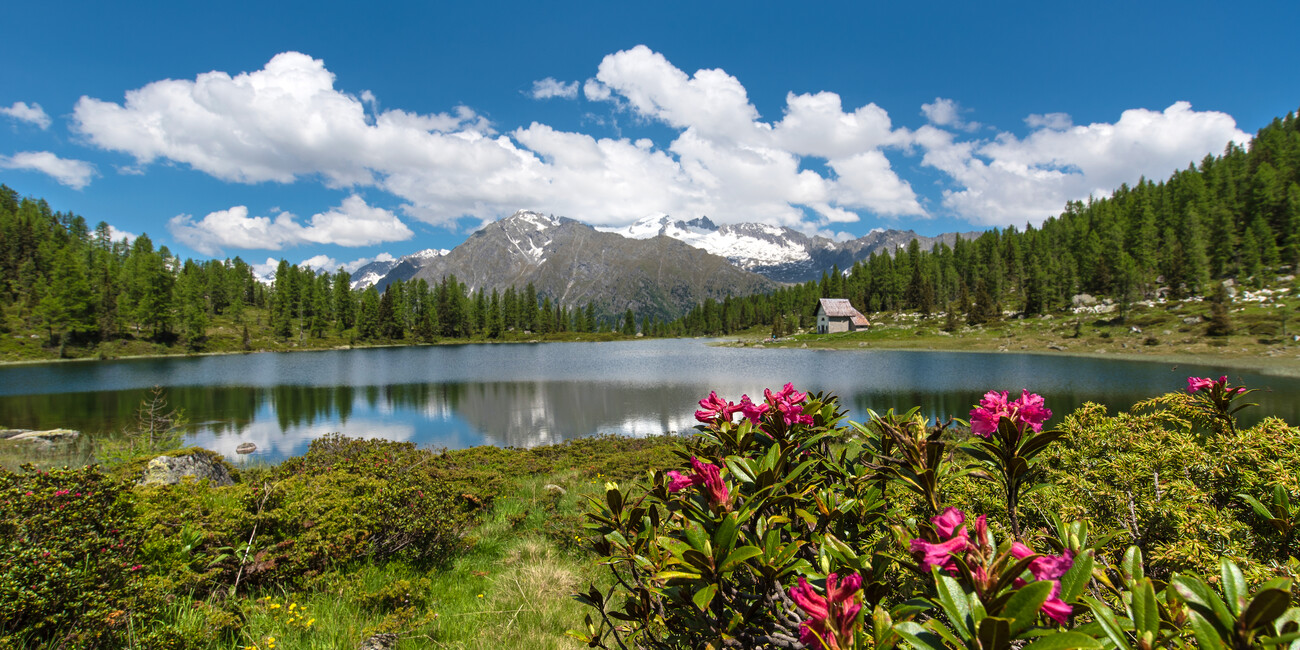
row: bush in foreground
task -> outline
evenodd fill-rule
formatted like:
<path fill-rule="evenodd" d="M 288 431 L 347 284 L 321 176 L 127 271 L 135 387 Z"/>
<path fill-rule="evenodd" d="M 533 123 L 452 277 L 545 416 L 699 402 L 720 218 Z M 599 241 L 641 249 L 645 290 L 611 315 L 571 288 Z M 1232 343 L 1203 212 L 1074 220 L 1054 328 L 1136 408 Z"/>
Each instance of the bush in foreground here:
<path fill-rule="evenodd" d="M 1232 417 L 1248 392 L 1226 381 L 1194 378 L 1187 391 L 1143 403 L 1144 413 L 1107 417 L 1099 407 L 1087 406 L 1058 428 L 1043 427 L 1051 415 L 1037 395 L 990 392 L 972 412 L 970 421 L 930 426 L 916 412 L 874 414 L 866 424 L 844 425 L 834 397 L 799 393 L 789 385 L 757 402 L 744 395 L 737 404 L 712 395 L 701 401 L 699 434 L 681 448 L 678 469 L 650 471 L 646 482 L 625 488 L 612 481 L 588 513 L 589 545 L 609 571 L 610 582 L 577 595 L 594 610 L 576 636 L 591 647 L 702 648 L 1011 648 L 1300 647 L 1300 608 L 1291 607 L 1293 579 L 1300 568 L 1294 534 L 1300 511 L 1290 498 L 1300 460 L 1300 432 L 1273 419 L 1241 432 Z"/>

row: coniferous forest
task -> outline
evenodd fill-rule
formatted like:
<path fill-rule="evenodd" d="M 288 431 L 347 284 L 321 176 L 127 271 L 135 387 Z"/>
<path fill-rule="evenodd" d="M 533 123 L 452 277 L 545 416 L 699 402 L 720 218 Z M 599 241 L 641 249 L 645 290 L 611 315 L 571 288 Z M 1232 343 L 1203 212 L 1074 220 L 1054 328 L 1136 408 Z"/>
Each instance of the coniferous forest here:
<path fill-rule="evenodd" d="M 251 341 L 303 341 L 328 337 L 352 343 L 430 342 L 442 339 L 495 339 L 566 332 L 610 332 L 664 336 L 727 334 L 760 325 L 782 335 L 811 323 L 819 297 L 848 298 L 863 313 L 907 311 L 956 314 L 972 325 L 997 320 L 1008 312 L 1034 316 L 1067 307 L 1076 293 L 1110 297 L 1122 306 L 1141 300 L 1211 295 L 1225 278 L 1251 284 L 1300 262 L 1300 120 L 1290 113 L 1262 128 L 1246 148 L 1235 144 L 1161 181 L 1139 179 L 1106 197 L 1073 203 L 1038 227 L 993 229 L 973 240 L 923 250 L 915 243 L 892 254 L 878 253 L 846 270 L 828 269 L 819 281 L 784 287 L 772 293 L 706 301 L 675 321 L 636 320 L 636 314 L 599 314 L 592 305 L 560 305 L 530 286 L 499 291 L 470 290 L 451 275 L 433 287 L 424 281 L 391 283 L 382 294 L 373 289 L 352 290 L 347 272 L 321 273 L 281 261 L 270 286 L 258 282 L 249 264 L 240 259 L 183 261 L 147 236 L 114 242 L 106 222 L 92 228 L 82 216 L 53 210 L 43 199 L 23 198 L 7 185 L 0 188 L 0 334 L 41 337 L 43 346 L 64 355 L 67 345 L 89 350 L 106 341 L 144 341 L 185 350 L 209 350 L 217 329 L 225 332 L 226 349 L 250 349 Z"/>
<path fill-rule="evenodd" d="M 423 280 L 390 283 L 382 294 L 372 288 L 352 290 L 348 272 L 323 273 L 281 261 L 269 286 L 256 280 L 251 266 L 239 258 L 201 261 L 178 259 L 166 246 L 156 247 L 146 234 L 131 241 L 111 239 L 109 224 L 101 222 L 92 230 L 82 216 L 52 210 L 45 200 L 22 198 L 11 188 L 0 185 L 0 307 L 4 334 L 42 336 L 45 346 L 58 348 L 61 357 L 67 345 L 85 348 L 109 341 L 145 341 L 195 351 L 209 349 L 210 337 L 220 328 L 238 341 L 233 349 L 249 349 L 253 338 L 285 342 L 329 338 L 346 342 L 430 342 L 442 339 L 502 339 L 507 331 L 540 335 L 568 332 L 636 332 L 630 312 L 619 319 L 598 317 L 593 305 L 568 306 L 538 295 L 531 283 L 520 290 L 471 291 L 453 275 L 432 286 Z"/>

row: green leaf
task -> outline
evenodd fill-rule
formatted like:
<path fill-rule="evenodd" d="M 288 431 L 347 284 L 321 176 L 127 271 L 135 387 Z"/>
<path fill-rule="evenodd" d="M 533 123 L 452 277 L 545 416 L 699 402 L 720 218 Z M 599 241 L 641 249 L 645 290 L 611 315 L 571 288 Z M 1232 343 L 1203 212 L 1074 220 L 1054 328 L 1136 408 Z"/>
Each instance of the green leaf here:
<path fill-rule="evenodd" d="M 609 508 L 616 518 L 621 514 L 624 497 L 615 484 L 607 483 L 606 495 L 606 501 Z"/>
<path fill-rule="evenodd" d="M 1017 634 L 1031 626 L 1037 621 L 1040 609 L 1049 597 L 1054 583 L 1047 581 L 1037 581 L 1026 585 L 1017 590 L 1006 603 L 1001 615 L 1009 618 L 1011 622 L 1009 629 L 1009 634 Z M 981 628 L 981 638 L 983 638 L 983 622 Z"/>
<path fill-rule="evenodd" d="M 1247 494 L 1238 494 L 1237 496 L 1250 505 L 1255 512 L 1267 520 L 1271 520 L 1275 517 L 1274 513 L 1255 498 Z"/>
<path fill-rule="evenodd" d="M 734 570 L 736 566 L 745 561 L 763 554 L 763 550 L 753 546 L 742 546 L 731 552 L 722 563 L 719 571 L 725 573 Z"/>
<path fill-rule="evenodd" d="M 1223 589 L 1228 606 L 1233 615 L 1239 617 L 1244 609 L 1248 594 L 1243 573 L 1237 565 L 1227 558 L 1221 558 L 1220 564 Z"/>
<path fill-rule="evenodd" d="M 978 637 L 982 650 L 1004 650 L 1009 647 L 1011 638 L 1011 621 L 1005 618 L 987 617 L 980 622 Z"/>
<path fill-rule="evenodd" d="M 680 570 L 670 570 L 657 573 L 655 578 L 664 580 L 683 579 L 695 580 L 701 577 L 700 573 Z"/>
<path fill-rule="evenodd" d="M 938 619 L 931 619 L 925 623 L 925 626 L 943 639 L 949 648 L 973 647 L 977 647 L 976 643 L 973 639 L 969 642 L 964 642 L 955 635 L 949 627 L 945 625 Z"/>
<path fill-rule="evenodd" d="M 715 531 L 713 537 L 714 552 L 720 555 L 728 552 L 735 543 L 738 533 L 739 520 L 737 513 L 733 512 L 727 514 Z"/>
<path fill-rule="evenodd" d="M 914 622 L 908 621 L 894 625 L 893 630 L 899 634 L 911 647 L 923 650 L 949 650 L 942 637 Z"/>
<path fill-rule="evenodd" d="M 748 484 L 752 484 L 755 479 L 754 475 L 749 470 L 748 464 L 743 460 L 739 460 L 729 457 L 724 459 L 724 464 L 728 469 L 733 477 L 734 477 L 740 482 Z"/>
<path fill-rule="evenodd" d="M 1144 579 L 1135 586 L 1132 595 L 1131 609 L 1135 630 L 1140 637 L 1144 634 L 1150 634 L 1150 638 L 1154 639 L 1158 633 L 1160 622 L 1160 617 L 1153 584 L 1150 579 Z"/>
<path fill-rule="evenodd" d="M 1136 546 L 1130 546 L 1126 551 L 1122 563 L 1122 568 L 1125 574 L 1135 581 L 1140 580 L 1144 577 L 1142 551 Z"/>
<path fill-rule="evenodd" d="M 1223 640 L 1227 633 L 1213 624 L 1209 618 L 1194 609 L 1190 617 L 1191 626 L 1199 647 L 1203 650 L 1222 650 L 1227 648 Z"/>
<path fill-rule="evenodd" d="M 971 619 L 972 613 L 965 593 L 958 582 L 954 579 L 940 573 L 938 567 L 932 567 L 932 573 L 935 578 L 940 604 L 948 615 L 949 619 L 953 622 L 962 638 L 968 641 L 973 639 L 973 623 Z"/>
<path fill-rule="evenodd" d="M 711 546 L 708 538 L 701 527 L 693 523 L 682 528 L 687 541 L 692 548 L 706 555 L 712 556 Z"/>
<path fill-rule="evenodd" d="M 1067 603 L 1074 602 L 1084 592 L 1092 578 L 1092 572 L 1094 565 L 1094 551 L 1090 550 L 1075 558 L 1073 565 L 1060 579 L 1060 598 Z"/>
<path fill-rule="evenodd" d="M 692 602 L 702 611 L 707 611 L 718 590 L 718 584 L 710 584 L 698 591 L 692 597 Z"/>
<path fill-rule="evenodd" d="M 1106 636 L 1118 650 L 1130 650 L 1132 646 L 1130 645 L 1114 612 L 1106 605 L 1100 601 L 1091 597 L 1085 597 L 1085 601 L 1093 613 L 1097 623 L 1099 624 Z"/>
<path fill-rule="evenodd" d="M 1265 589 L 1258 592 L 1253 599 L 1246 607 L 1240 618 L 1240 623 L 1247 631 L 1271 625 L 1273 621 L 1284 614 L 1289 607 L 1290 594 L 1280 589 Z"/>
<path fill-rule="evenodd" d="M 1221 638 L 1229 638 L 1229 630 L 1234 626 L 1234 618 L 1222 601 L 1206 584 L 1197 578 L 1184 576 L 1177 576 L 1171 581 L 1177 593 L 1194 613 L 1200 615 L 1209 624 L 1219 631 L 1215 634 Z"/>
<path fill-rule="evenodd" d="M 1043 637 L 1026 646 L 1021 650 L 1070 650 L 1080 648 L 1104 648 L 1103 644 L 1090 636 L 1076 632 L 1056 632 Z"/>

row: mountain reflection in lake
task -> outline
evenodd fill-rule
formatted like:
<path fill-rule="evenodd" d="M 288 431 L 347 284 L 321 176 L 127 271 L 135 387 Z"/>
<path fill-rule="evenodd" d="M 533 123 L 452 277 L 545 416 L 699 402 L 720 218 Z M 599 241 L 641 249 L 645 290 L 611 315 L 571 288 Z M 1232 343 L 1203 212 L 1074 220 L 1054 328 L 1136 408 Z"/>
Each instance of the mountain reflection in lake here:
<path fill-rule="evenodd" d="M 1090 400 L 1121 410 L 1146 397 L 1185 387 L 1185 377 L 1229 375 L 1236 382 L 1270 390 L 1253 395 L 1262 407 L 1242 413 L 1246 422 L 1271 414 L 1296 423 L 1300 404 L 1300 380 L 1167 364 L 1037 355 L 882 351 L 759 350 L 710 347 L 699 341 L 668 340 L 594 344 L 470 345 L 54 364 L 0 368 L 0 426 L 28 428 L 68 427 L 96 434 L 112 434 L 130 426 L 142 397 L 153 384 L 164 385 L 171 405 L 184 410 L 191 424 L 187 441 L 240 460 L 233 450 L 243 441 L 258 444 L 256 458 L 273 461 L 304 452 L 311 440 L 331 432 L 454 448 L 485 444 L 525 447 L 604 433 L 639 436 L 691 430 L 696 402 L 713 390 L 732 401 L 790 381 L 802 390 L 829 391 L 840 396 L 852 419 L 864 419 L 866 410 L 907 409 L 917 405 L 930 417 L 964 416 L 985 391 L 1029 389 L 1044 394 L 1057 417 Z"/>

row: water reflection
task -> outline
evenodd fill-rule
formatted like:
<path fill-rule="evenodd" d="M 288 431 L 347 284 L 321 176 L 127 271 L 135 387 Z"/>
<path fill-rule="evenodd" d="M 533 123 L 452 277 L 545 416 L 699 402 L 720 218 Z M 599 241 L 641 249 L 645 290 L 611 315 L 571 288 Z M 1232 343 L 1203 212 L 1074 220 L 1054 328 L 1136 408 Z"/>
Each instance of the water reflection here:
<path fill-rule="evenodd" d="M 985 390 L 1029 388 L 1046 395 L 1049 408 L 1061 415 L 1090 400 L 1121 410 L 1146 397 L 1182 388 L 1187 375 L 1217 376 L 1226 372 L 1209 366 L 1177 368 L 1165 364 L 1027 355 L 864 351 L 748 350 L 709 347 L 694 341 L 652 341 L 611 344 L 459 346 L 236 356 L 0 368 L 0 426 L 31 428 L 72 427 L 98 436 L 129 429 L 149 386 L 163 384 L 172 406 L 183 409 L 191 422 L 189 441 L 241 460 L 233 451 L 241 442 L 254 442 L 260 450 L 252 457 L 273 461 L 304 452 L 310 440 L 331 432 L 457 448 L 484 444 L 525 447 L 603 433 L 639 436 L 691 429 L 695 402 L 712 390 L 732 400 L 792 381 L 800 388 L 836 393 L 853 418 L 864 419 L 866 410 L 907 409 L 917 405 L 930 417 L 964 416 Z M 1268 414 L 1300 422 L 1300 380 L 1226 371 L 1236 382 L 1269 389 L 1253 396 L 1261 405 L 1242 414 L 1248 423 Z"/>

